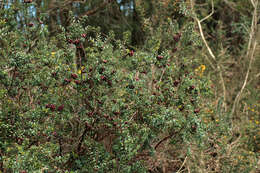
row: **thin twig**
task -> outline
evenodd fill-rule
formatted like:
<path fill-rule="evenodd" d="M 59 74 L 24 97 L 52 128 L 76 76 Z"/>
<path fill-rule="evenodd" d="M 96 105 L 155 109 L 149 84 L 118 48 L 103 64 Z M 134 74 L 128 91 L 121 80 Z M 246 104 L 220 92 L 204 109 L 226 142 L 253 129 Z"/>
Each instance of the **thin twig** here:
<path fill-rule="evenodd" d="M 159 84 L 160 83 L 164 74 L 166 70 L 166 68 L 164 68 L 160 78 L 159 80 Z"/>
<path fill-rule="evenodd" d="M 259 73 L 255 75 L 252 79 L 248 81 L 248 84 L 252 82 L 254 80 L 260 76 L 260 73 Z"/>
<path fill-rule="evenodd" d="M 207 55 L 203 54 L 204 55 L 206 59 L 209 63 L 212 68 L 217 71 L 217 70 L 210 60 Z"/>
<path fill-rule="evenodd" d="M 180 173 L 179 172 L 183 167 L 186 162 L 187 158 L 187 156 L 186 156 L 184 161 L 179 169 L 176 173 Z"/>
<path fill-rule="evenodd" d="M 211 1 L 212 9 L 211 13 L 207 16 L 200 20 L 200 23 L 212 16 L 214 13 L 214 6 L 213 1 Z"/>
<path fill-rule="evenodd" d="M 156 150 L 160 144 L 172 137 L 181 132 L 184 127 L 184 125 L 180 130 L 176 132 L 177 131 L 174 131 L 169 135 L 160 140 L 155 146 L 154 149 Z"/>

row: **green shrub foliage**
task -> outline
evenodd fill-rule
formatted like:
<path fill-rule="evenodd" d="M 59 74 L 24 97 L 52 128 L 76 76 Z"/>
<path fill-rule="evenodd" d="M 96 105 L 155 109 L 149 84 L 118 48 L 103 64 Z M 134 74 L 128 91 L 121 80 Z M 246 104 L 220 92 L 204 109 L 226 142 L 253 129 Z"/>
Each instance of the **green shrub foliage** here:
<path fill-rule="evenodd" d="M 37 21 L 24 23 L 24 29 L 20 30 L 12 15 L 16 9 L 12 7 L 4 10 L 0 23 L 1 64 L 0 79 L 0 127 L 1 131 L 0 142 L 1 151 L 0 156 L 1 169 L 5 171 L 16 172 L 22 171 L 27 172 L 107 172 L 145 172 L 156 169 L 149 166 L 152 158 L 156 158 L 160 152 L 165 152 L 182 160 L 187 156 L 192 155 L 195 148 L 202 152 L 209 148 L 215 148 L 210 141 L 216 140 L 215 133 L 224 135 L 228 135 L 229 120 L 216 111 L 217 116 L 213 116 L 213 111 L 211 81 L 203 73 L 207 68 L 197 60 L 191 52 L 202 45 L 198 35 L 194 30 L 194 23 L 184 23 L 180 29 L 177 21 L 168 18 L 163 25 L 155 30 L 150 30 L 150 35 L 143 46 L 138 48 L 129 46 L 130 32 L 123 33 L 123 40 L 118 40 L 112 31 L 106 35 L 100 32 L 100 28 L 87 25 L 88 18 L 78 18 L 70 17 L 70 25 L 65 28 L 58 26 L 58 35 L 51 37 L 46 26 Z M 175 171 L 181 168 L 181 163 L 177 163 Z M 197 159 L 190 156 L 190 164 Z M 166 143 L 169 150 L 162 151 Z M 209 154 L 215 157 L 214 152 Z"/>

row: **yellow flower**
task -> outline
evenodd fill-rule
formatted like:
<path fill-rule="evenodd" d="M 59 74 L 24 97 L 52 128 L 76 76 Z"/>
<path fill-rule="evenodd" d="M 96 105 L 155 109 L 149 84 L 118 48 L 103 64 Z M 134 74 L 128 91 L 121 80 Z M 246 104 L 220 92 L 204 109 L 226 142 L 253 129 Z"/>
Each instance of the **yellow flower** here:
<path fill-rule="evenodd" d="M 78 70 L 78 74 L 81 74 L 83 72 L 80 70 Z"/>
<path fill-rule="evenodd" d="M 196 75 L 202 76 L 206 68 L 206 66 L 204 65 L 200 65 L 199 67 L 195 69 L 195 72 L 198 74 Z"/>
<path fill-rule="evenodd" d="M 81 66 L 81 70 L 85 69 L 85 67 L 83 66 Z"/>
<path fill-rule="evenodd" d="M 256 120 L 255 123 L 258 124 L 259 124 L 259 121 Z"/>
<path fill-rule="evenodd" d="M 51 52 L 51 56 L 54 57 L 56 53 L 57 52 Z"/>
<path fill-rule="evenodd" d="M 202 72 L 205 71 L 206 67 L 205 65 L 201 65 L 200 68 L 201 66 Z"/>

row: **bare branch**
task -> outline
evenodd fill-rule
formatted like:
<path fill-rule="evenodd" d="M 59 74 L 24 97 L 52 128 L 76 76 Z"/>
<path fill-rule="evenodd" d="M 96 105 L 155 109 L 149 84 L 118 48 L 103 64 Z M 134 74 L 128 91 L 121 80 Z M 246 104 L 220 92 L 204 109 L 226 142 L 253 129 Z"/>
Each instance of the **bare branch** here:
<path fill-rule="evenodd" d="M 258 8 L 257 10 L 258 4 L 258 0 L 254 1 L 255 0 L 251 0 L 252 5 L 254 8 L 252 20 L 251 25 L 251 31 L 249 35 L 250 35 L 249 39 L 249 43 L 246 55 L 247 58 L 251 58 L 250 59 L 246 75 L 242 86 L 240 90 L 237 94 L 235 99 L 233 103 L 231 114 L 231 116 L 233 115 L 238 104 L 240 100 L 241 95 L 243 92 L 248 82 L 248 78 L 251 68 L 254 57 L 254 54 L 256 49 L 257 43 L 257 39 L 254 38 L 255 34 L 256 34 L 257 24 L 257 14 Z M 252 42 L 253 42 L 253 46 L 251 47 Z M 249 57 L 250 53 L 252 55 Z"/>
<path fill-rule="evenodd" d="M 207 19 L 211 16 L 213 15 L 214 11 L 214 5 L 213 0 L 211 2 L 212 6 L 212 10 L 210 14 L 201 20 L 199 20 L 196 14 L 194 9 L 194 5 L 193 0 L 190 0 L 191 8 L 191 9 L 194 14 L 194 18 L 196 21 L 198 25 L 200 34 L 203 41 L 211 57 L 214 61 L 216 61 L 216 57 L 213 52 L 211 48 L 209 46 L 205 38 L 203 30 L 201 24 L 201 22 Z M 223 102 L 223 106 L 225 109 L 226 111 L 226 89 L 223 77 L 221 66 L 220 66 L 217 62 L 215 70 L 216 68 L 220 76 L 222 87 L 224 100 Z M 209 63 L 212 64 L 214 63 Z"/>
<path fill-rule="evenodd" d="M 210 17 L 214 14 L 214 4 L 212 0 L 211 2 L 212 6 L 212 10 L 210 14 L 201 20 L 199 21 L 202 22 Z"/>
<path fill-rule="evenodd" d="M 254 58 L 254 54 L 257 43 L 256 41 L 255 41 L 253 46 L 251 55 L 249 64 L 246 75 L 243 85 L 241 89 L 238 93 L 233 104 L 231 115 L 233 115 L 235 111 L 235 109 L 237 105 L 238 104 L 242 93 L 244 89 L 247 84 L 247 82 L 249 74 L 252 64 Z"/>

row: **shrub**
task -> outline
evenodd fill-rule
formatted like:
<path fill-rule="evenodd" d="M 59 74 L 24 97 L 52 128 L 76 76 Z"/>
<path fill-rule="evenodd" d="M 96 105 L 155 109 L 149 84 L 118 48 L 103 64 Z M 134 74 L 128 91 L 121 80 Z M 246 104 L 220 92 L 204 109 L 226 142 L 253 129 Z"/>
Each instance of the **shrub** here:
<path fill-rule="evenodd" d="M 13 14 L 16 9 L 12 8 L 3 9 L 5 20 L 1 19 L 0 31 L 1 39 L 0 44 L 4 46 L 1 50 L 0 95 L 1 99 L 0 120 L 1 135 L 0 139 L 1 153 L 0 167 L 3 172 L 108 172 L 174 172 L 186 169 L 193 171 L 225 171 L 234 172 L 247 169 L 252 170 L 256 160 L 255 155 L 247 151 L 258 148 L 256 144 L 243 146 L 237 144 L 241 137 L 241 133 L 232 134 L 231 125 L 231 118 L 221 109 L 223 98 L 214 106 L 213 84 L 205 74 L 209 68 L 193 55 L 193 50 L 202 46 L 200 39 L 193 22 L 186 22 L 180 27 L 177 21 L 168 18 L 163 25 L 156 28 L 149 27 L 145 28 L 148 33 L 142 47 L 129 46 L 130 32 L 124 32 L 122 40 L 117 40 L 113 31 L 106 35 L 100 32 L 100 28 L 86 25 L 88 19 L 70 17 L 71 24 L 65 28 L 58 26 L 59 34 L 52 37 L 46 26 L 41 23 L 28 21 L 25 25 L 24 30 L 20 31 L 15 18 L 10 15 L 6 16 L 4 14 Z M 182 9 L 183 15 L 190 15 L 182 2 Z M 241 148 L 246 149 L 239 152 L 231 153 Z M 247 164 L 249 159 L 252 164 Z M 188 166 L 184 167 L 185 162 Z"/>

